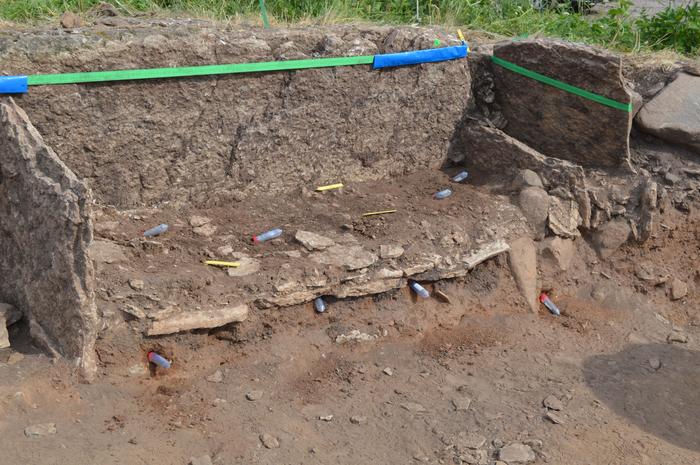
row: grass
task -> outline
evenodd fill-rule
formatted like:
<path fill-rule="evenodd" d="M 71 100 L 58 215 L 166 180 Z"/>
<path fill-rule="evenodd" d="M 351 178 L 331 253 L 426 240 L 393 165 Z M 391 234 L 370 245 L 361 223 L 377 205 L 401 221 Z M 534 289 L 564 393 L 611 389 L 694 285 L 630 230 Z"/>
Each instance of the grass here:
<path fill-rule="evenodd" d="M 631 17 L 629 0 L 620 0 L 619 6 L 611 10 L 605 16 L 594 18 L 573 11 L 565 5 L 555 5 L 540 11 L 534 8 L 529 0 L 419 0 L 420 23 L 426 25 L 460 26 L 468 29 L 485 31 L 508 37 L 528 35 L 540 35 L 600 45 L 613 49 L 625 51 L 671 50 L 690 56 L 700 54 L 700 9 L 697 3 L 682 7 L 670 7 L 654 16 Z M 291 23 L 310 20 L 322 23 L 336 23 L 360 20 L 396 24 L 416 23 L 416 0 L 266 0 L 267 11 L 274 23 Z M 153 12 L 157 14 L 184 15 L 226 20 L 259 16 L 259 0 L 111 0 L 112 4 L 127 14 Z M 34 21 L 57 16 L 66 11 L 85 13 L 101 0 L 0 0 L 0 19 L 23 22 Z"/>

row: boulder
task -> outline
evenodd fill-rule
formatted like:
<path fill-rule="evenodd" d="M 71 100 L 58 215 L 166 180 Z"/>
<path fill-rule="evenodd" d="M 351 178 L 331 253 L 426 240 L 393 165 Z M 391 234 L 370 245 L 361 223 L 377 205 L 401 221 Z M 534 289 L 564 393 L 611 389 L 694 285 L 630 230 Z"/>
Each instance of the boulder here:
<path fill-rule="evenodd" d="M 681 72 L 675 80 L 666 87 L 641 109 L 635 120 L 641 130 L 657 136 L 667 141 L 687 146 L 700 153 L 700 77 L 687 74 Z"/>
<path fill-rule="evenodd" d="M 525 169 L 519 171 L 515 177 L 512 184 L 512 188 L 517 191 L 522 189 L 526 187 L 533 187 L 544 188 L 543 184 L 538 174 L 530 169 Z"/>
<path fill-rule="evenodd" d="M 622 218 L 616 218 L 600 227 L 593 236 L 593 245 L 600 257 L 604 259 L 609 257 L 621 246 L 629 239 L 632 231 L 630 226 L 626 220 Z"/>
<path fill-rule="evenodd" d="M 509 260 L 511 269 L 517 285 L 532 312 L 536 313 L 538 309 L 537 300 L 537 257 L 536 248 L 533 241 L 528 237 L 522 237 L 511 242 L 510 245 Z"/>
<path fill-rule="evenodd" d="M 496 99 L 507 122 L 505 132 L 548 156 L 566 159 L 585 166 L 606 167 L 629 166 L 629 136 L 633 114 L 588 99 L 537 81 L 494 63 L 493 70 L 495 77 Z M 624 104 L 631 104 L 632 97 L 622 78 L 620 56 L 587 46 L 560 41 L 537 39 L 502 42 L 494 46 L 493 56 L 519 66 Z"/>
<path fill-rule="evenodd" d="M 537 187 L 527 187 L 520 192 L 519 199 L 519 204 L 523 214 L 532 228 L 535 240 L 542 240 L 545 236 L 546 229 L 545 229 L 550 207 L 550 197 L 544 189 Z"/>
<path fill-rule="evenodd" d="M 567 238 L 574 238 L 580 236 L 578 227 L 582 222 L 577 203 L 573 199 L 567 200 L 554 196 L 550 196 L 548 215 L 548 225 L 553 234 Z"/>
<path fill-rule="evenodd" d="M 541 268 L 545 270 L 556 271 L 567 271 L 575 252 L 574 240 L 566 239 L 556 236 L 547 238 L 539 244 L 541 263 Z"/>

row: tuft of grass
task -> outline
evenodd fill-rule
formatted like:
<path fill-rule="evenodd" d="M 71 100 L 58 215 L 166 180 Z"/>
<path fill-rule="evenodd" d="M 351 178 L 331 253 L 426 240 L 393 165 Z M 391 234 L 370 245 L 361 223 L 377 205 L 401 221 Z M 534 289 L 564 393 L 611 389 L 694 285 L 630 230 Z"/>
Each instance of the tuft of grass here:
<path fill-rule="evenodd" d="M 421 24 L 465 27 L 506 36 L 540 35 L 599 45 L 623 51 L 672 50 L 688 55 L 700 54 L 700 8 L 697 3 L 678 7 L 670 7 L 651 17 L 644 13 L 638 18 L 630 14 L 631 0 L 619 0 L 619 5 L 601 17 L 593 18 L 572 10 L 568 0 L 547 0 L 548 7 L 540 10 L 534 7 L 531 0 L 418 0 L 419 10 L 417 15 L 416 0 L 266 0 L 268 14 L 275 23 L 317 22 L 332 23 L 362 20 L 390 24 L 414 24 L 419 16 Z M 158 14 L 195 16 L 223 20 L 259 16 L 259 0 L 110 0 L 113 5 L 127 14 L 153 12 Z M 85 13 L 98 4 L 101 0 L 0 0 L 0 19 L 25 22 L 34 21 L 57 16 L 66 11 Z"/>

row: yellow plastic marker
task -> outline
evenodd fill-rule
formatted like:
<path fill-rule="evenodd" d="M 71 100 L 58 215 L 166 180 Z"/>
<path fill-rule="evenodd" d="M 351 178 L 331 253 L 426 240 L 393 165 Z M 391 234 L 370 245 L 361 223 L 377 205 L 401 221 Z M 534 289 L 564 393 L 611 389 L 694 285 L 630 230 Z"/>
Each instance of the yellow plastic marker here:
<path fill-rule="evenodd" d="M 395 209 L 391 210 L 389 210 L 373 212 L 364 213 L 362 216 L 363 217 L 375 216 L 379 215 L 395 213 L 398 211 Z"/>
<path fill-rule="evenodd" d="M 331 190 L 342 188 L 344 185 L 341 183 L 336 183 L 338 184 L 334 184 L 323 186 L 317 187 L 315 191 L 319 192 Z"/>
<path fill-rule="evenodd" d="M 463 42 L 466 42 L 462 32 L 459 28 L 457 31 L 458 38 Z"/>
<path fill-rule="evenodd" d="M 208 260 L 204 262 L 206 265 L 222 267 L 239 267 L 241 263 L 237 262 L 218 261 L 212 260 Z"/>

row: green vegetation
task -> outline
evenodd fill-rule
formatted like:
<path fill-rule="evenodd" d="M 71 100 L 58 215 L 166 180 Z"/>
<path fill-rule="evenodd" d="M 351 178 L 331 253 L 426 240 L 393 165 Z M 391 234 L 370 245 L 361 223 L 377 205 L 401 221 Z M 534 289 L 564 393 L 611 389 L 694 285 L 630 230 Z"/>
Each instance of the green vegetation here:
<path fill-rule="evenodd" d="M 541 11 L 534 8 L 530 0 L 419 0 L 420 24 L 458 25 L 468 29 L 485 31 L 509 37 L 536 34 L 601 45 L 615 49 L 629 51 L 670 49 L 684 54 L 693 55 L 700 53 L 700 8 L 697 3 L 681 7 L 669 7 L 652 17 L 644 13 L 637 18 L 630 15 L 631 0 L 620 0 L 619 5 L 601 17 L 592 17 L 574 12 L 567 4 L 555 4 Z M 310 20 L 325 23 L 344 22 L 356 20 L 399 24 L 416 23 L 416 0 L 266 0 L 268 14 L 274 21 L 285 23 Z M 111 0 L 112 4 L 128 14 L 151 12 L 166 14 L 191 15 L 221 19 L 232 19 L 259 16 L 259 0 Z M 86 12 L 101 0 L 0 0 L 0 18 L 17 21 L 29 21 L 60 15 L 63 11 Z"/>

